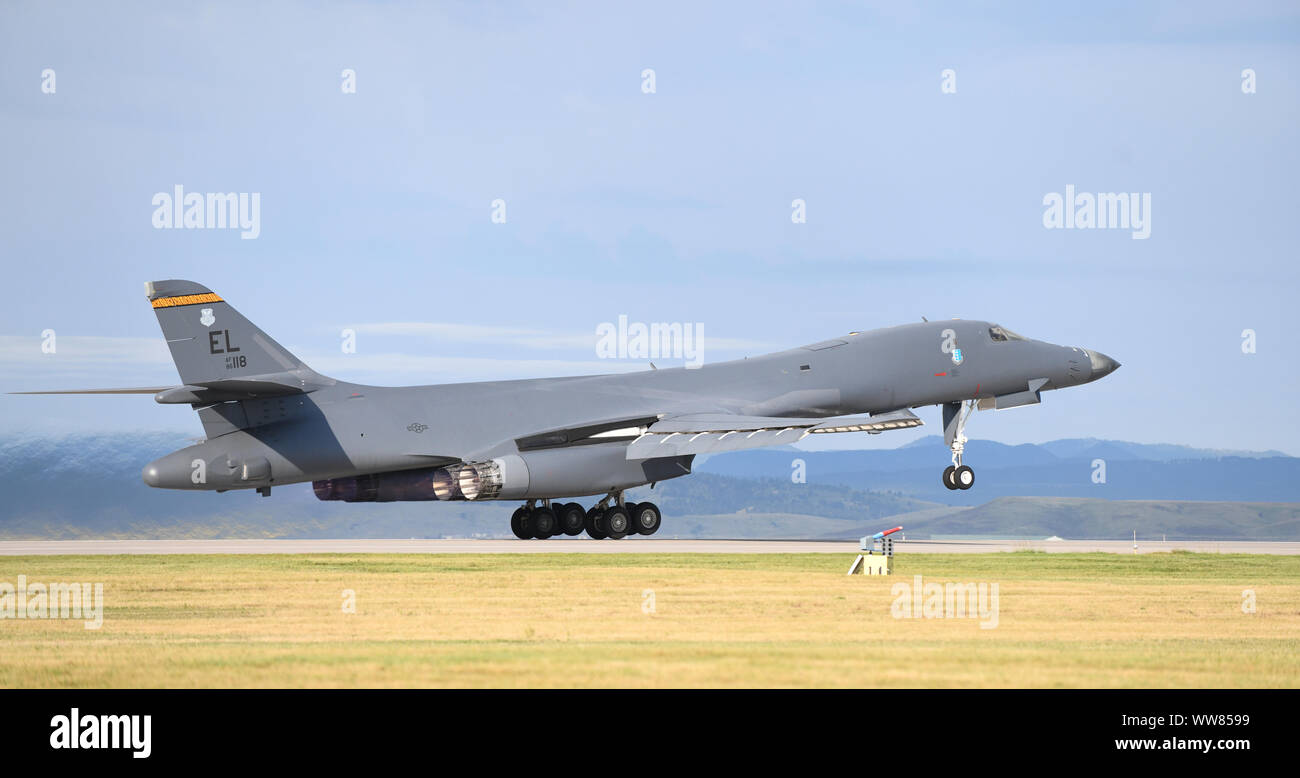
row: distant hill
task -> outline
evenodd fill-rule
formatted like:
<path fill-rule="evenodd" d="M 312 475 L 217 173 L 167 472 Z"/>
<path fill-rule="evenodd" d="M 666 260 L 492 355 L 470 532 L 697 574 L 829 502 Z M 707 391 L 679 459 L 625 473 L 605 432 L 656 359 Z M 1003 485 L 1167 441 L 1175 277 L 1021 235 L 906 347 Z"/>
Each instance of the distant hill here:
<path fill-rule="evenodd" d="M 994 498 L 1016 496 L 1072 497 L 1133 500 L 1138 499 L 1300 502 L 1300 458 L 1271 454 L 1276 452 L 1222 452 L 1185 447 L 1092 440 L 1065 440 L 1039 445 L 1010 445 L 978 440 L 966 444 L 965 463 L 976 469 L 976 487 L 969 491 L 948 491 L 940 482 L 940 474 L 951 458 L 939 436 L 930 436 L 893 450 L 804 452 L 792 449 L 743 451 L 714 456 L 696 463 L 695 471 L 744 478 L 790 478 L 794 458 L 804 460 L 808 484 L 845 486 L 853 489 L 892 492 L 945 504 L 973 506 Z M 1095 459 L 1105 460 L 1105 483 L 1093 483 Z"/>
<path fill-rule="evenodd" d="M 1061 537 L 1073 539 L 1127 539 L 1135 530 L 1139 539 L 1150 540 L 1166 536 L 1171 540 L 1300 540 L 1300 504 L 1167 501 L 1119 501 L 1073 498 L 1013 497 L 996 499 L 974 508 L 956 507 L 897 517 L 909 537 L 948 536 L 992 536 L 1034 538 Z M 855 538 L 881 530 L 878 521 L 824 534 L 825 538 Z"/>
<path fill-rule="evenodd" d="M 972 492 L 948 492 L 937 483 L 947 449 L 925 441 L 892 451 L 801 452 L 786 450 L 739 452 L 697 463 L 697 474 L 632 491 L 631 499 L 654 499 L 665 513 L 664 534 L 670 537 L 857 537 L 901 522 L 910 535 L 973 535 L 1125 539 L 1136 528 L 1140 537 L 1300 540 L 1300 501 L 1296 501 L 1300 459 L 1285 457 L 1223 456 L 1206 451 L 1198 458 L 1168 460 L 1140 448 L 1131 458 L 1109 457 L 1107 485 L 1091 484 L 1089 460 L 1063 458 L 1049 450 L 1096 452 L 1099 442 L 1060 441 L 1042 446 L 1005 446 L 987 441 L 970 444 L 968 461 L 977 462 L 978 483 Z M 516 503 L 338 503 L 317 501 L 306 483 L 275 488 L 268 499 L 244 490 L 225 494 L 176 492 L 148 488 L 139 478 L 146 462 L 192 442 L 182 435 L 141 434 L 48 437 L 0 436 L 0 538 L 251 537 L 321 538 L 382 537 L 509 537 L 508 518 Z M 796 457 L 806 460 L 808 483 L 793 483 L 790 462 Z"/>
<path fill-rule="evenodd" d="M 300 538 L 361 537 L 430 537 L 508 534 L 508 517 L 514 506 L 505 504 L 423 503 L 352 504 L 317 501 L 308 483 L 278 487 L 266 499 L 249 490 L 216 494 L 151 489 L 139 478 L 142 466 L 153 459 L 194 442 L 184 436 L 161 434 L 51 436 L 47 437 L 0 437 L 0 538 L 166 537 L 175 538 L 289 537 Z"/>
<path fill-rule="evenodd" d="M 148 488 L 139 478 L 142 466 L 160 455 L 193 443 L 188 437 L 160 434 L 50 436 L 46 437 L 0 437 L 0 538 L 172 537 L 177 538 L 276 537 L 315 538 L 338 537 L 431 537 L 510 536 L 508 520 L 516 502 L 468 502 L 348 503 L 317 501 L 307 483 L 275 487 L 268 499 L 244 490 L 221 494 L 171 491 Z M 863 492 L 838 486 L 803 486 L 793 490 L 777 479 L 743 480 L 702 474 L 633 491 L 633 499 L 654 499 L 668 516 L 673 532 L 684 537 L 710 534 L 707 529 L 688 533 L 674 518 L 686 515 L 721 516 L 715 523 L 721 532 L 758 536 L 818 534 L 832 530 L 836 521 L 867 520 L 935 505 L 900 495 Z M 759 514 L 765 517 L 745 522 L 745 517 Z M 720 528 L 738 522 L 734 530 Z"/>
<path fill-rule="evenodd" d="M 1259 458 L 1286 457 L 1285 453 L 1274 450 L 1256 451 L 1217 449 L 1206 449 L 1174 444 L 1148 444 L 1092 438 L 1058 439 L 1042 444 L 1026 444 L 1015 448 L 1041 448 L 1062 459 L 1109 457 L 1120 459 L 1139 459 L 1155 461 L 1168 461 L 1192 459 L 1216 459 L 1226 457 Z M 925 448 L 943 445 L 941 435 L 929 435 L 909 443 L 901 448 Z"/>
<path fill-rule="evenodd" d="M 687 513 L 708 515 L 753 513 L 806 515 L 845 520 L 879 519 L 897 514 L 942 506 L 899 494 L 856 490 L 834 485 L 792 484 L 789 480 L 730 478 L 707 473 L 696 474 L 658 484 L 654 490 L 643 488 L 631 490 L 631 499 L 648 499 L 654 501 L 667 516 Z"/>

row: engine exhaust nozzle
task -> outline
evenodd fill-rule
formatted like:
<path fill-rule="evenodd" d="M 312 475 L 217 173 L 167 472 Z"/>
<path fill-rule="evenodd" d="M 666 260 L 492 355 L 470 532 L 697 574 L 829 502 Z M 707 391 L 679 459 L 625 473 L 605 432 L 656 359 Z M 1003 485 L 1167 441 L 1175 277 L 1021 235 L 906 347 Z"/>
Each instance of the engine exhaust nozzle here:
<path fill-rule="evenodd" d="M 458 487 L 466 500 L 492 499 L 500 493 L 503 483 L 503 479 L 500 465 L 493 461 L 468 463 L 461 468 L 458 474 Z"/>
<path fill-rule="evenodd" d="M 467 499 L 459 486 L 459 471 L 465 466 L 459 465 L 452 465 L 448 467 L 436 469 L 432 478 L 432 486 L 435 497 L 442 501 Z"/>

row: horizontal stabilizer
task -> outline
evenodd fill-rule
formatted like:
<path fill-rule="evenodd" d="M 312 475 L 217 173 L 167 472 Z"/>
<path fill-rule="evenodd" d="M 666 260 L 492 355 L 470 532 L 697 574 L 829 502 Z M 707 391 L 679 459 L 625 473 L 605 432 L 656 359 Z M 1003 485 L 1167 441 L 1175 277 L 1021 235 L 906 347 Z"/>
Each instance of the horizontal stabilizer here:
<path fill-rule="evenodd" d="M 258 399 L 308 393 L 320 387 L 319 383 L 285 377 L 287 373 L 274 376 L 265 376 L 237 379 L 206 381 L 196 385 L 188 385 L 170 388 L 154 396 L 157 402 L 163 404 L 188 403 L 194 405 L 203 405 L 220 402 Z"/>
<path fill-rule="evenodd" d="M 135 387 L 133 388 L 110 388 L 88 389 L 33 391 L 8 392 L 8 394 L 23 395 L 47 395 L 80 394 L 156 394 L 174 387 Z"/>
<path fill-rule="evenodd" d="M 155 401 L 161 404 L 177 404 L 208 405 L 220 402 L 252 400 L 313 392 L 330 381 L 306 369 L 241 378 L 211 380 L 198 383 L 178 386 L 91 389 L 14 392 L 10 394 L 153 394 Z"/>
<path fill-rule="evenodd" d="M 317 373 L 269 337 L 209 288 L 188 280 L 173 279 L 146 283 L 145 290 L 179 374 L 182 385 L 151 387 L 82 389 L 16 392 L 12 394 L 152 394 L 159 404 L 189 404 L 197 410 L 209 439 L 230 431 L 286 419 L 291 407 L 300 413 L 304 404 L 277 401 L 272 409 L 270 400 L 309 393 L 337 382 Z"/>
<path fill-rule="evenodd" d="M 690 414 L 666 418 L 650 426 L 647 431 L 628 446 L 626 457 L 630 459 L 646 459 L 660 457 L 712 453 L 794 443 L 811 434 L 858 432 L 879 433 L 887 430 L 921 426 L 923 421 L 909 410 L 904 409 L 881 414 L 818 418 L 760 417 L 725 414 Z"/>

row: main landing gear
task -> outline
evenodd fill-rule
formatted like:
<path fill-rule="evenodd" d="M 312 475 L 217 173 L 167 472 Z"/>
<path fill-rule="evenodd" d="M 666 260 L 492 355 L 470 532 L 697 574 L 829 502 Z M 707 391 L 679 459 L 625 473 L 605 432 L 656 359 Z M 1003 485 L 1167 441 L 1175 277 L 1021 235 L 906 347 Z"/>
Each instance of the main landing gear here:
<path fill-rule="evenodd" d="M 942 406 L 945 442 L 952 452 L 952 464 L 943 471 L 942 478 L 945 487 L 951 490 L 965 490 L 972 487 L 975 479 L 973 469 L 962 463 L 963 451 L 967 439 L 963 432 L 970 415 L 976 410 L 977 400 L 968 400 L 960 403 L 946 403 Z"/>
<path fill-rule="evenodd" d="M 586 511 L 577 503 L 557 503 L 545 498 L 538 507 L 535 500 L 530 500 L 514 512 L 511 518 L 511 529 L 519 539 L 544 539 L 560 535 L 576 536 L 585 530 L 593 539 L 619 539 L 631 535 L 650 535 L 655 533 L 661 525 L 661 514 L 657 506 L 650 502 L 630 503 L 624 501 L 623 494 L 620 490 L 611 494 Z"/>

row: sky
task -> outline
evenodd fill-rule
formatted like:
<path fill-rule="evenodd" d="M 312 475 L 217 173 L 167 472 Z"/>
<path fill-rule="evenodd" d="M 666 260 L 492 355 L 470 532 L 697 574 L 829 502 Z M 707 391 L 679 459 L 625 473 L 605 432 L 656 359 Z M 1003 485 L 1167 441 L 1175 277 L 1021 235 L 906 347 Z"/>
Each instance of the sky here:
<path fill-rule="evenodd" d="M 1082 436 L 1300 454 L 1297 351 L 1290 344 L 1296 288 L 1300 6 L 1293 3 L 378 3 L 4 3 L 0 17 L 0 391 L 175 384 L 177 379 L 143 290 L 144 281 L 186 277 L 210 287 L 318 371 L 344 380 L 395 385 L 643 370 L 646 359 L 602 359 L 596 329 L 619 320 L 691 324 L 701 336 L 705 363 L 802 345 L 852 331 L 949 316 L 993 320 L 1029 337 L 1100 350 L 1124 364 L 1113 376 L 1083 388 L 1047 393 L 1041 406 L 976 415 L 966 434 L 1013 444 Z M 202 433 L 194 413 L 141 396 L 79 397 L 0 396 L 0 433 L 152 429 Z M 258 194 L 257 237 L 232 229 L 156 229 L 154 196 L 175 190 Z M 1135 240 L 1133 229 L 1048 229 L 1045 196 L 1073 191 L 1149 195 L 1149 237 Z M 933 407 L 920 430 L 835 441 L 838 446 L 890 447 L 939 430 Z M 344 329 L 355 333 L 355 353 L 343 353 Z"/>

